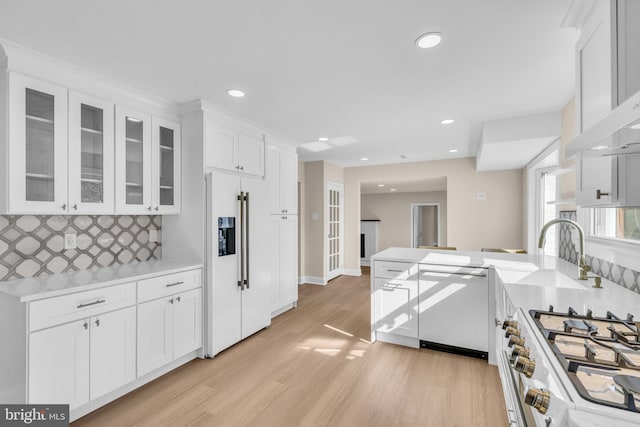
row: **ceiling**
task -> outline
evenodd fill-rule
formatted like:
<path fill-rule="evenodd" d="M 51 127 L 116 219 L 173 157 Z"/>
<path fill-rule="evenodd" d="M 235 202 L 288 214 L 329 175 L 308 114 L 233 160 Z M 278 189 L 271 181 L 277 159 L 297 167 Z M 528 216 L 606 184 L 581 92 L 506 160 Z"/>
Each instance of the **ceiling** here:
<path fill-rule="evenodd" d="M 0 4 L 0 37 L 175 102 L 185 102 L 201 98 L 305 144 L 324 136 L 343 144 L 316 154 L 300 147 L 299 151 L 302 160 L 325 160 L 344 166 L 476 156 L 483 121 L 559 110 L 574 93 L 574 45 L 577 38 L 576 30 L 559 28 L 572 0 L 404 0 L 398 3 L 385 0 L 325 0 L 316 2 L 293 0 L 195 0 L 169 1 L 3 0 Z M 442 44 L 430 50 L 418 49 L 413 43 L 419 35 L 433 30 L 445 34 Z M 231 87 L 245 89 L 246 98 L 232 99 L 224 92 Z M 455 118 L 453 125 L 440 125 L 441 119 Z"/>

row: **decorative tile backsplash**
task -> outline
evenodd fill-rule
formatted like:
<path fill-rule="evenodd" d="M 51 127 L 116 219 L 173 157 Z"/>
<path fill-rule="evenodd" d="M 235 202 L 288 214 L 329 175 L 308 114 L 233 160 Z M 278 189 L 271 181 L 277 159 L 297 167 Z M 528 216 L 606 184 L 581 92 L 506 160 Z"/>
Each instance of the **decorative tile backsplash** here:
<path fill-rule="evenodd" d="M 161 258 L 161 242 L 150 242 L 150 231 L 154 230 L 161 234 L 161 216 L 58 216 L 36 215 L 0 216 L 0 280 L 8 280 L 20 278 L 42 276 L 57 273 L 82 270 L 132 262 Z M 64 233 L 77 233 L 77 249 L 64 250 Z"/>
<path fill-rule="evenodd" d="M 640 293 L 640 272 L 609 262 L 593 256 L 586 255 L 586 263 L 591 266 L 593 273 L 613 282 L 625 287 L 635 292 Z M 559 257 L 575 264 L 579 262 L 576 248 L 572 241 L 571 234 L 569 226 L 562 224 L 560 228 L 559 245 Z M 577 217 L 576 211 L 560 211 L 560 218 L 570 219 L 575 221 Z"/>

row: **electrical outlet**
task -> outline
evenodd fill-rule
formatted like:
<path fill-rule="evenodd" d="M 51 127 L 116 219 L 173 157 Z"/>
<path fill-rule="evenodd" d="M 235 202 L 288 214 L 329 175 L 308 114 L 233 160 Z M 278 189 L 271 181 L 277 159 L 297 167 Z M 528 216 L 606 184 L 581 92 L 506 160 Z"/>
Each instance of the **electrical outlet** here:
<path fill-rule="evenodd" d="M 65 250 L 72 249 L 76 249 L 77 247 L 77 234 L 75 233 L 65 233 L 64 236 L 64 248 Z"/>
<path fill-rule="evenodd" d="M 477 195 L 477 199 L 480 200 L 485 200 L 486 198 L 486 194 L 483 192 L 478 192 Z"/>
<path fill-rule="evenodd" d="M 149 241 L 152 242 L 158 242 L 158 230 L 152 229 L 150 230 L 149 231 Z"/>

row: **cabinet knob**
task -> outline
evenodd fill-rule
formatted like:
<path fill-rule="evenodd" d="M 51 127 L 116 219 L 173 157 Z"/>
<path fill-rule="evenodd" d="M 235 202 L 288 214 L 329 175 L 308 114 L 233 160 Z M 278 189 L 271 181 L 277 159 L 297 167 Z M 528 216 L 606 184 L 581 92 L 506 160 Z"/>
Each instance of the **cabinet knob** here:
<path fill-rule="evenodd" d="M 243 166 L 242 166 L 240 166 L 240 170 L 242 170 L 243 172 L 244 168 Z"/>
<path fill-rule="evenodd" d="M 61 208 L 62 210 L 66 210 L 66 206 L 68 206 L 66 204 L 62 204 Z"/>
<path fill-rule="evenodd" d="M 98 326 L 100 326 L 100 319 L 96 319 L 95 321 L 95 325 Z"/>
<path fill-rule="evenodd" d="M 156 206 L 155 209 L 155 211 L 159 211 L 159 206 Z"/>
<path fill-rule="evenodd" d="M 77 204 L 75 204 L 71 207 L 75 210 L 77 210 Z"/>
<path fill-rule="evenodd" d="M 176 301 L 179 302 L 181 301 L 181 297 L 176 297 Z"/>
<path fill-rule="evenodd" d="M 86 322 L 83 324 L 84 329 L 87 330 L 89 326 L 88 322 L 84 321 Z"/>
<path fill-rule="evenodd" d="M 174 298 L 172 298 L 168 301 L 172 304 L 174 304 Z"/>
<path fill-rule="evenodd" d="M 599 201 L 600 200 L 602 196 L 609 196 L 609 192 L 602 192 L 602 191 L 598 189 L 596 192 L 596 197 Z"/>
<path fill-rule="evenodd" d="M 152 211 L 152 207 L 150 206 L 148 206 L 147 209 L 148 211 Z"/>
<path fill-rule="evenodd" d="M 241 166 L 237 165 L 234 167 L 239 170 L 241 168 L 239 167 Z"/>

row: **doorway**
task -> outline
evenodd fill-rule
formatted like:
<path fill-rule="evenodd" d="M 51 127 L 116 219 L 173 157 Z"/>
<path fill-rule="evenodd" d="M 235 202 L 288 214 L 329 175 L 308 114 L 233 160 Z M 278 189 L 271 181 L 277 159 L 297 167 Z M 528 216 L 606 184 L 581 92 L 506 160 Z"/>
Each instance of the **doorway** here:
<path fill-rule="evenodd" d="M 330 280 L 342 274 L 343 264 L 343 219 L 344 215 L 343 208 L 344 188 L 343 184 L 332 182 L 327 182 L 327 228 L 328 232 L 327 239 L 327 280 Z"/>
<path fill-rule="evenodd" d="M 411 203 L 411 247 L 416 248 L 422 246 L 440 246 L 440 208 L 439 203 Z"/>

